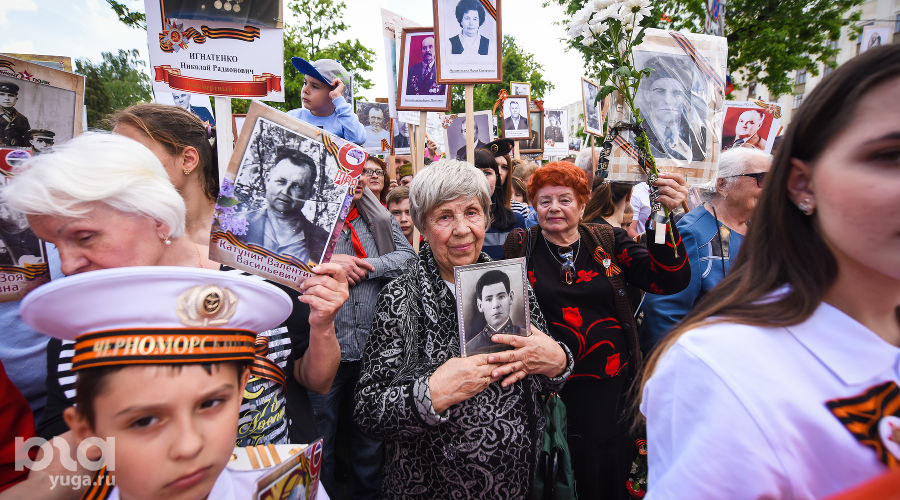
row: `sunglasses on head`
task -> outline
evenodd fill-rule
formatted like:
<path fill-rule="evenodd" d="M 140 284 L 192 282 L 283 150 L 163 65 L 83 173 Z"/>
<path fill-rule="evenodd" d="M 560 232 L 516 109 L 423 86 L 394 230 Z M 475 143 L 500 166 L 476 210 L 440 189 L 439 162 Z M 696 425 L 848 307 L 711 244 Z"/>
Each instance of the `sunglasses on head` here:
<path fill-rule="evenodd" d="M 744 173 L 732 176 L 729 176 L 729 178 L 740 177 L 751 177 L 755 179 L 758 187 L 761 187 L 767 172 L 758 172 L 756 173 Z"/>

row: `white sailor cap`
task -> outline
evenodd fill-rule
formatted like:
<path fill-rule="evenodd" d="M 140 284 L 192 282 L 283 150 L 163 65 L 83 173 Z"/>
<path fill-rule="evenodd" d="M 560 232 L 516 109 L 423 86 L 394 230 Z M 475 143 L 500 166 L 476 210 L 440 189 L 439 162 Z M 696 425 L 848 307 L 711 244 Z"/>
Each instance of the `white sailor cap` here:
<path fill-rule="evenodd" d="M 256 334 L 279 326 L 290 315 L 293 304 L 288 295 L 273 285 L 245 276 L 207 269 L 156 266 L 152 267 L 129 267 L 92 271 L 51 282 L 32 291 L 21 301 L 20 314 L 25 323 L 43 334 L 66 340 L 77 340 L 72 370 L 100 366 L 139 364 L 170 364 L 254 360 Z"/>

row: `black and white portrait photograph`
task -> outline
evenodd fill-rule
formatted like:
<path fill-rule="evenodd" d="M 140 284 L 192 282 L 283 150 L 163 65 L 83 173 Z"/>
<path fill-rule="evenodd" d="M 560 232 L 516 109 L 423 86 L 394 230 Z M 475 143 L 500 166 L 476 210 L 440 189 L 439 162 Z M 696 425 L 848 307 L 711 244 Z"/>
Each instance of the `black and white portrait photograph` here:
<path fill-rule="evenodd" d="M 445 143 L 447 147 L 448 157 L 466 161 L 466 134 L 467 126 L 465 115 L 460 115 L 449 121 L 449 124 L 445 130 Z M 491 123 L 493 116 L 490 111 L 479 111 L 474 113 L 474 148 L 483 148 L 494 139 L 491 132 L 492 128 Z"/>
<path fill-rule="evenodd" d="M 543 131 L 542 120 L 543 114 L 539 109 L 535 109 L 529 112 L 529 136 L 527 140 L 521 141 L 521 152 L 526 153 L 538 153 L 543 151 Z"/>
<path fill-rule="evenodd" d="M 544 149 L 545 156 L 550 156 L 554 155 L 563 156 L 567 155 L 568 151 L 568 135 L 567 131 L 568 119 L 568 114 L 566 110 L 562 109 L 544 109 L 544 129 L 543 133 Z"/>
<path fill-rule="evenodd" d="M 446 111 L 450 109 L 450 85 L 437 83 L 437 64 L 435 48 L 435 37 L 432 28 L 411 28 L 403 30 L 403 34 L 401 50 L 401 61 L 397 100 L 397 110 Z"/>
<path fill-rule="evenodd" d="M 740 147 L 754 148 L 767 152 L 771 152 L 775 136 L 779 127 L 780 119 L 774 117 L 771 112 L 751 102 L 735 102 L 726 104 L 725 115 L 722 132 L 722 150 Z M 768 106 L 780 106 L 776 103 L 772 103 Z"/>
<path fill-rule="evenodd" d="M 442 83 L 499 83 L 502 79 L 502 69 L 500 61 L 502 37 L 500 17 L 500 0 L 433 0 L 438 66 L 438 81 Z"/>
<path fill-rule="evenodd" d="M 583 116 L 585 121 L 584 126 L 585 133 L 601 137 L 604 135 L 602 130 L 603 120 L 601 106 L 602 103 L 597 99 L 599 91 L 599 86 L 595 83 L 582 77 Z"/>
<path fill-rule="evenodd" d="M 3 201 L 2 191 L 11 178 L 7 172 L 0 180 L 0 281 L 4 286 L 0 288 L 0 302 L 19 300 L 36 287 L 50 280 L 50 274 L 43 242 L 32 231 L 24 214 L 15 211 Z M 28 153 L 25 149 L 17 151 Z"/>
<path fill-rule="evenodd" d="M 636 69 L 650 69 L 649 75 L 643 76 L 635 97 L 644 121 L 642 125 L 647 134 L 654 159 L 661 170 L 681 173 L 692 187 L 712 188 L 715 182 L 719 155 L 722 149 L 722 127 L 726 101 L 724 93 L 727 59 L 727 42 L 723 37 L 646 28 L 642 43 L 634 48 L 633 55 Z M 632 150 L 614 146 L 610 155 L 608 181 L 639 182 L 646 179 Z M 617 93 L 613 93 L 608 109 L 607 123 L 632 122 L 633 118 Z M 621 140 L 636 144 L 632 131 L 624 130 L 619 133 Z"/>
<path fill-rule="evenodd" d="M 363 125 L 366 132 L 366 140 L 363 146 L 370 154 L 389 154 L 392 137 L 390 131 L 389 103 L 383 103 L 358 101 L 356 111 L 360 122 Z"/>
<path fill-rule="evenodd" d="M 863 26 L 863 31 L 861 35 L 861 42 L 859 48 L 859 52 L 862 53 L 870 49 L 887 43 L 891 43 L 892 37 L 892 31 L 890 27 L 871 25 Z"/>
<path fill-rule="evenodd" d="M 58 70 L 36 63 L 0 55 L 0 146 L 32 148 L 37 152 L 55 144 L 67 141 L 82 131 L 84 80 L 82 76 Z M 23 73 L 30 75 L 31 81 L 17 77 Z"/>
<path fill-rule="evenodd" d="M 529 336 L 530 320 L 528 313 L 528 296 L 526 290 L 525 263 L 524 258 L 519 258 L 462 266 L 454 267 L 457 304 L 460 331 L 461 353 L 463 357 L 477 354 L 502 351 L 511 348 L 509 345 L 494 343 L 490 338 L 495 334 L 503 334 Z"/>
<path fill-rule="evenodd" d="M 525 139 L 529 138 L 529 105 L 528 97 L 523 95 L 513 95 L 508 97 L 503 101 L 502 126 L 502 137 L 513 139 Z"/>
<path fill-rule="evenodd" d="M 367 156 L 362 149 L 334 136 L 317 134 L 318 129 L 258 103 L 253 103 L 245 120 L 251 132 L 238 141 L 217 201 L 210 252 L 211 258 L 228 265 L 233 265 L 292 286 L 298 285 L 306 276 L 300 275 L 316 264 L 328 261 L 333 245 L 329 243 L 339 231 L 357 181 Z"/>
<path fill-rule="evenodd" d="M 707 94 L 707 82 L 688 55 L 657 54 L 646 52 L 634 52 L 635 62 L 639 69 L 652 68 L 650 75 L 643 78 L 636 96 L 636 104 L 643 110 L 651 151 L 655 158 L 688 161 L 703 161 L 709 153 L 707 142 L 708 130 L 702 117 L 706 112 L 706 101 L 701 97 Z"/>
<path fill-rule="evenodd" d="M 390 120 L 392 124 L 393 146 L 395 155 L 409 155 L 411 150 L 410 141 L 410 128 L 408 123 L 395 119 Z"/>
<path fill-rule="evenodd" d="M 522 95 L 527 96 L 530 101 L 531 95 L 531 82 L 510 82 L 510 95 Z"/>

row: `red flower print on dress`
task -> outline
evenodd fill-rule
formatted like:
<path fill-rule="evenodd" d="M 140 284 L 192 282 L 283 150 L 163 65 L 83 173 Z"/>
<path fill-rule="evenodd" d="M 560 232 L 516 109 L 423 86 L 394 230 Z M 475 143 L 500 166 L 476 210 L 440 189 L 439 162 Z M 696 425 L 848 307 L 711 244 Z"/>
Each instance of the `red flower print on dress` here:
<path fill-rule="evenodd" d="M 578 308 L 576 307 L 562 307 L 563 316 L 563 320 L 570 326 L 577 330 L 579 330 L 583 324 L 583 319 Z"/>
<path fill-rule="evenodd" d="M 621 369 L 620 360 L 620 353 L 615 353 L 607 357 L 605 369 L 606 374 L 611 377 L 615 376 L 619 373 Z"/>
<path fill-rule="evenodd" d="M 651 283 L 648 288 L 648 292 L 655 294 L 663 294 L 663 290 L 655 283 Z"/>
<path fill-rule="evenodd" d="M 632 258 L 628 253 L 627 248 L 623 248 L 619 255 L 617 257 L 618 261 L 623 265 L 630 266 L 631 260 L 632 262 Z"/>
<path fill-rule="evenodd" d="M 591 282 L 592 278 L 597 276 L 600 274 L 592 270 L 577 270 L 577 276 L 576 283 L 583 282 L 581 281 L 587 282 Z"/>
<path fill-rule="evenodd" d="M 535 283 L 536 283 L 536 279 L 533 270 L 527 272 L 528 279 L 532 288 L 533 288 Z"/>

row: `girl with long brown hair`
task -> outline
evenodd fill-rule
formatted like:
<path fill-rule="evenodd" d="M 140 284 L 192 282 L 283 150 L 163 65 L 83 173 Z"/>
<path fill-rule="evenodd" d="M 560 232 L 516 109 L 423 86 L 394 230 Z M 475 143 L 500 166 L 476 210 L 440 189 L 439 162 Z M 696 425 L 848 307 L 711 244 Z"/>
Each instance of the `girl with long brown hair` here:
<path fill-rule="evenodd" d="M 872 49 L 841 66 L 817 85 L 794 115 L 769 174 L 737 261 L 723 281 L 703 298 L 649 358 L 642 382 L 641 411 L 646 418 L 649 461 L 648 498 L 820 498 L 858 484 L 900 463 L 900 378 L 897 361 L 900 357 L 900 101 L 900 45 Z"/>

